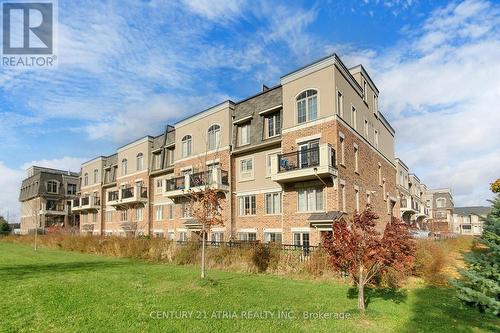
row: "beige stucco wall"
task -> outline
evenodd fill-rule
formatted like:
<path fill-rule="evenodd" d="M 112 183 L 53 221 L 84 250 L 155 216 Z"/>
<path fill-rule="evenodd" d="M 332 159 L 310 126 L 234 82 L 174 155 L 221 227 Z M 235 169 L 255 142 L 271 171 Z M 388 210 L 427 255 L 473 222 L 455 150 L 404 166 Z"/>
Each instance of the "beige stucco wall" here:
<path fill-rule="evenodd" d="M 271 189 L 280 189 L 280 185 L 277 183 L 271 180 L 270 172 L 266 172 L 266 156 L 269 154 L 280 154 L 281 148 L 246 154 L 235 159 L 236 181 L 234 188 L 236 192 L 242 192 L 257 191 Z M 240 161 L 249 158 L 253 159 L 254 176 L 252 180 L 242 180 L 240 177 Z"/>
<path fill-rule="evenodd" d="M 142 139 L 128 145 L 118 150 L 118 170 L 117 175 L 119 180 L 120 177 L 125 177 L 132 174 L 139 173 L 143 172 L 148 170 L 150 164 L 149 163 L 150 154 L 152 146 L 152 138 L 145 138 L 147 139 Z M 137 167 L 137 156 L 139 153 L 143 153 L 143 169 L 138 171 Z M 122 161 L 127 158 L 127 175 L 122 174 Z"/>

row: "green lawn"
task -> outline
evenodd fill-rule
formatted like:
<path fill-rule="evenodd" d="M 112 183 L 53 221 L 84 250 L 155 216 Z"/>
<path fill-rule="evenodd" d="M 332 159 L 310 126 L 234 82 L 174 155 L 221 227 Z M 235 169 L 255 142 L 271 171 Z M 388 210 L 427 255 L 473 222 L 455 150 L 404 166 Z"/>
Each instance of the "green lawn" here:
<path fill-rule="evenodd" d="M 295 332 L 430 332 L 488 332 L 499 328 L 497 319 L 480 314 L 473 309 L 463 307 L 454 297 L 454 291 L 450 289 L 423 288 L 400 292 L 382 291 L 369 293 L 370 298 L 366 316 L 356 312 L 356 295 L 349 287 L 332 283 L 291 280 L 274 276 L 210 271 L 208 280 L 200 281 L 197 267 L 174 266 L 95 256 L 86 254 L 43 249 L 36 253 L 29 246 L 0 242 L 0 331 L 69 332 L 161 331 L 166 332 L 268 332 L 272 331 Z M 302 319 L 303 311 L 314 312 L 351 313 L 349 319 Z M 193 311 L 190 319 L 165 318 L 169 311 Z M 268 311 L 276 317 L 265 319 L 247 318 L 250 311 Z M 215 311 L 226 311 L 237 318 L 223 318 L 216 312 L 219 318 L 210 318 Z M 276 318 L 280 311 L 293 315 L 294 319 Z"/>

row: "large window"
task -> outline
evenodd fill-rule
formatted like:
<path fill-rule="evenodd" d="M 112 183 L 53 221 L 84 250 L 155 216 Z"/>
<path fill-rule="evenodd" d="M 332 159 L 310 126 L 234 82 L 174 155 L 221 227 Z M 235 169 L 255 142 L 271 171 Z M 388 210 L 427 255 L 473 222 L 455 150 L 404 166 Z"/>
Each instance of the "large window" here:
<path fill-rule="evenodd" d="M 250 143 L 250 123 L 246 123 L 238 127 L 238 133 L 239 145 L 245 145 Z"/>
<path fill-rule="evenodd" d="M 191 135 L 185 135 L 182 139 L 182 157 L 186 157 L 191 156 L 192 150 L 192 139 Z"/>
<path fill-rule="evenodd" d="M 240 160 L 240 178 L 241 180 L 245 180 L 252 179 L 253 177 L 253 159 L 251 158 L 247 158 L 249 159 L 244 159 Z"/>
<path fill-rule="evenodd" d="M 281 193 L 277 192 L 279 193 L 270 193 L 265 195 L 266 214 L 280 214 L 281 212 Z"/>
<path fill-rule="evenodd" d="M 144 168 L 144 158 L 143 153 L 138 153 L 136 157 L 136 161 L 137 171 L 143 170 Z"/>
<path fill-rule="evenodd" d="M 446 204 L 446 199 L 444 198 L 440 198 L 436 200 L 436 204 L 437 208 L 444 208 Z"/>
<path fill-rule="evenodd" d="M 67 184 L 67 194 L 70 195 L 75 195 L 77 191 L 77 185 L 75 184 Z"/>
<path fill-rule="evenodd" d="M 319 211 L 323 210 L 323 188 L 319 187 L 317 188 L 307 188 L 298 190 L 298 212 L 310 212 Z"/>
<path fill-rule="evenodd" d="M 121 172 L 122 170 L 122 175 L 126 175 L 128 172 L 128 163 L 127 159 L 123 159 L 122 162 L 122 166 L 121 164 L 122 169 Z"/>
<path fill-rule="evenodd" d="M 160 205 L 156 206 L 156 221 L 160 221 L 163 220 L 163 205 Z"/>
<path fill-rule="evenodd" d="M 298 124 L 317 119 L 318 112 L 317 107 L 317 90 L 308 90 L 301 93 L 297 98 L 297 120 Z"/>
<path fill-rule="evenodd" d="M 138 221 L 142 221 L 143 219 L 143 208 L 136 208 L 135 213 L 136 213 L 135 216 L 135 220 Z"/>
<path fill-rule="evenodd" d="M 120 215 L 122 223 L 123 222 L 129 221 L 128 220 L 128 211 L 126 210 L 121 210 Z"/>
<path fill-rule="evenodd" d="M 281 132 L 281 123 L 280 114 L 279 112 L 270 115 L 266 117 L 267 131 L 267 137 L 270 138 L 279 135 Z"/>
<path fill-rule="evenodd" d="M 220 142 L 220 126 L 216 124 L 213 125 L 208 128 L 208 150 L 213 150 L 219 148 Z"/>
<path fill-rule="evenodd" d="M 281 243 L 282 241 L 282 233 L 280 232 L 265 232 L 264 235 L 264 241 L 269 243 L 270 242 Z"/>
<path fill-rule="evenodd" d="M 250 195 L 248 196 L 243 196 L 239 198 L 239 215 L 241 216 L 254 215 L 256 214 L 256 196 L 254 195 Z"/>
<path fill-rule="evenodd" d="M 87 186 L 89 182 L 88 175 L 88 173 L 85 173 L 84 176 L 84 186 Z"/>
<path fill-rule="evenodd" d="M 47 192 L 50 193 L 58 193 L 57 182 L 55 181 L 48 181 L 47 184 Z"/>
<path fill-rule="evenodd" d="M 238 235 L 238 237 L 240 241 L 255 242 L 256 240 L 256 233 L 252 232 L 240 232 Z"/>
<path fill-rule="evenodd" d="M 295 233 L 293 233 L 294 245 L 297 246 L 309 247 L 309 233 L 305 232 L 300 232 L 302 233 L 297 232 Z"/>

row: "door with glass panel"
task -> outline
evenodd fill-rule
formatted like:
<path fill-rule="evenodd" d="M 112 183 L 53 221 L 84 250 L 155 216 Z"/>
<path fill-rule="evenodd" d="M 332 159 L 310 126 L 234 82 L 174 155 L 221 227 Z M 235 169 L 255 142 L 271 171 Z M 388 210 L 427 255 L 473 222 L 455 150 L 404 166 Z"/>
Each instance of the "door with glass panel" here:
<path fill-rule="evenodd" d="M 310 141 L 299 145 L 299 162 L 300 168 L 305 168 L 319 165 L 319 140 Z"/>

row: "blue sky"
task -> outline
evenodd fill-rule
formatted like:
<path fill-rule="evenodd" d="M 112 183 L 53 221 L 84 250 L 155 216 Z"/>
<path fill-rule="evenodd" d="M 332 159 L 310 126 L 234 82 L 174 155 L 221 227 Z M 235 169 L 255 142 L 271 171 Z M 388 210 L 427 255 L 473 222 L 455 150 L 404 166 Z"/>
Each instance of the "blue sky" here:
<path fill-rule="evenodd" d="M 98 155 L 112 153 L 115 148 L 142 135 L 161 133 L 163 126 L 228 98 L 236 101 L 257 92 L 262 84 L 271 85 L 278 83 L 281 75 L 333 52 L 338 53 L 347 65 L 364 64 L 381 92 L 381 109 L 397 132 L 396 152 L 429 187 L 452 187 L 457 205 L 482 205 L 489 196 L 488 183 L 500 176 L 500 108 L 500 7 L 498 3 L 476 0 L 449 2 L 423 1 L 284 1 L 280 2 L 232 0 L 220 1 L 187 0 L 178 2 L 158 1 L 59 1 L 58 48 L 59 67 L 49 70 L 8 70 L 0 66 L 0 211 L 16 213 L 18 188 L 26 167 L 33 163 L 76 170 L 81 162 Z"/>

